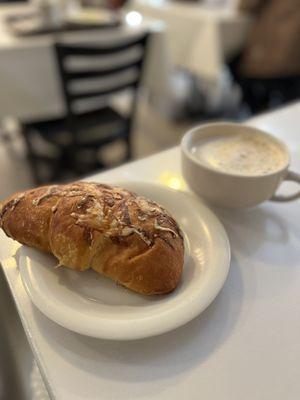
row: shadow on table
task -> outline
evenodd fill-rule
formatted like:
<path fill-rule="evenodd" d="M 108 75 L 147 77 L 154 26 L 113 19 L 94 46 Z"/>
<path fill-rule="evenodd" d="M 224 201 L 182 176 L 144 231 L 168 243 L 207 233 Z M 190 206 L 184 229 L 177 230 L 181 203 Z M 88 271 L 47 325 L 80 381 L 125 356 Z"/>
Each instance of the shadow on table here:
<path fill-rule="evenodd" d="M 299 250 L 291 245 L 291 237 L 294 233 L 293 228 L 285 219 L 280 216 L 279 212 L 274 212 L 269 206 L 267 210 L 264 205 L 244 210 L 230 210 L 214 208 L 213 210 L 223 223 L 229 237 L 231 246 L 233 252 L 238 252 L 249 259 L 250 257 L 253 262 L 258 261 L 262 261 L 271 265 L 280 265 L 288 263 L 290 265 L 298 265 L 299 257 Z M 289 250 L 288 259 L 285 249 L 289 242 Z"/>
<path fill-rule="evenodd" d="M 243 307 L 243 314 L 250 312 L 252 305 L 264 299 L 274 300 L 289 290 L 294 282 L 296 271 L 299 265 L 299 247 L 300 239 L 297 226 L 298 221 L 292 219 L 289 213 L 280 214 L 287 205 L 272 205 L 269 203 L 251 209 L 237 210 L 213 209 L 222 222 L 228 234 L 231 245 L 232 252 L 237 262 L 241 267 L 241 274 L 244 282 L 243 289 L 245 301 Z"/>

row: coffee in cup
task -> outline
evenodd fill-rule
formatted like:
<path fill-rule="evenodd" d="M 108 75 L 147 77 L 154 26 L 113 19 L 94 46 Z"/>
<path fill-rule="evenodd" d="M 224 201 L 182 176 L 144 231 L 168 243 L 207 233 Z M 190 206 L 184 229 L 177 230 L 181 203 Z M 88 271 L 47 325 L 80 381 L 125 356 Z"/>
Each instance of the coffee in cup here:
<path fill-rule="evenodd" d="M 256 128 L 241 124 L 224 122 L 203 125 L 195 128 L 185 134 L 181 142 L 182 156 L 182 170 L 184 178 L 194 192 L 212 204 L 232 208 L 250 207 L 270 199 L 276 201 L 289 201 L 300 197 L 300 192 L 287 196 L 276 196 L 275 193 L 282 180 L 290 180 L 300 183 L 300 175 L 288 170 L 290 158 L 289 152 L 284 143 L 271 135 Z"/>

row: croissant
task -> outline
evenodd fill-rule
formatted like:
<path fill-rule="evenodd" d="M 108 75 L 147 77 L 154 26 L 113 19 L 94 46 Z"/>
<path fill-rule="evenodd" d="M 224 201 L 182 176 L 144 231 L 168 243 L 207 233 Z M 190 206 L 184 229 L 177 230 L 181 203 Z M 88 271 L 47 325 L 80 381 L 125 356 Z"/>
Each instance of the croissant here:
<path fill-rule="evenodd" d="M 181 230 L 176 222 L 165 209 L 156 203 L 122 188 L 96 183 L 76 182 L 71 184 L 46 186 L 15 194 L 3 203 L 0 210 L 0 226 L 8 236 L 21 243 L 52 254 L 58 259 L 58 264 L 80 271 L 91 269 L 136 292 L 147 295 L 168 293 L 175 289 L 179 282 L 182 273 L 184 253 L 184 245 Z"/>

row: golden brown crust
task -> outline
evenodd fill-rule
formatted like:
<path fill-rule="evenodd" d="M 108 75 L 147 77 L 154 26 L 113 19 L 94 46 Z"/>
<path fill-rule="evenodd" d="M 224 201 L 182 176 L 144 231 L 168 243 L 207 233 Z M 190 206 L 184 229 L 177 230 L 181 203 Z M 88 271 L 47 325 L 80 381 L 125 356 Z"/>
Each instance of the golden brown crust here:
<path fill-rule="evenodd" d="M 90 268 L 139 293 L 146 294 L 159 294 L 171 292 L 178 284 L 182 271 L 184 251 L 182 234 L 177 224 L 167 211 L 156 203 L 121 188 L 96 183 L 79 182 L 71 184 L 47 186 L 16 194 L 4 202 L 0 215 L 0 225 L 7 235 L 22 243 L 54 254 L 58 258 L 59 264 L 81 271 Z"/>

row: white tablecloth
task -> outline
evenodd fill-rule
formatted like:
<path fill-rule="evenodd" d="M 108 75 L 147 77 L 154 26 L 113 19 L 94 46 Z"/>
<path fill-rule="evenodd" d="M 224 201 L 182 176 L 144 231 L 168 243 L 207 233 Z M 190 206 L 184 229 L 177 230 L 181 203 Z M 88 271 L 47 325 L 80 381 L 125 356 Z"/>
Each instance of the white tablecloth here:
<path fill-rule="evenodd" d="M 0 6 L 0 122 L 3 117 L 12 116 L 25 120 L 33 120 L 64 115 L 64 107 L 56 64 L 52 46 L 55 40 L 67 40 L 82 41 L 89 40 L 102 41 L 121 37 L 125 39 L 147 32 L 151 33 L 150 41 L 143 79 L 143 84 L 152 99 L 159 108 L 164 108 L 168 101 L 169 92 L 168 83 L 168 76 L 170 68 L 164 35 L 165 35 L 164 23 L 145 21 L 137 26 L 124 25 L 118 29 L 89 31 L 55 35 L 42 35 L 33 37 L 19 38 L 12 35 L 7 31 L 4 22 L 5 15 L 20 11 L 30 10 L 29 6 Z"/>
<path fill-rule="evenodd" d="M 299 400 L 300 386 L 299 374 L 300 356 L 300 244 L 299 201 L 280 204 L 270 202 L 246 211 L 215 211 L 222 221 L 229 236 L 232 252 L 232 262 L 228 278 L 221 293 L 207 310 L 192 322 L 174 331 L 158 337 L 129 342 L 112 342 L 85 337 L 64 329 L 48 319 L 33 306 L 22 283 L 18 268 L 13 260 L 4 264 L 3 269 L 15 300 L 28 338 L 52 398 L 56 400 L 170 400 L 200 400 Z M 177 147 L 153 156 L 92 177 L 95 181 L 110 182 L 125 180 L 142 180 L 180 187 L 182 183 L 179 148 Z M 300 145 L 297 125 L 300 108 L 299 104 L 250 120 L 249 124 L 267 130 L 286 142 L 292 153 L 292 169 L 300 170 Z M 17 245 L 0 232 L 0 261 L 12 254 Z"/>
<path fill-rule="evenodd" d="M 171 99 L 170 77 L 174 67 L 181 66 L 200 77 L 208 80 L 218 87 L 218 82 L 224 61 L 238 50 L 243 44 L 249 23 L 248 19 L 244 16 L 231 9 L 223 10 L 206 8 L 197 4 L 188 4 L 154 0 L 133 0 L 129 8 L 140 11 L 146 18 L 139 26 L 126 25 L 113 32 L 106 31 L 83 33 L 75 33 L 56 36 L 52 35 L 42 35 L 38 37 L 24 38 L 16 38 L 8 32 L 3 22 L 5 16 L 19 10 L 30 10 L 29 6 L 0 6 L 0 120 L 7 116 L 14 116 L 23 119 L 31 120 L 63 115 L 64 109 L 52 46 L 54 39 L 64 40 L 65 38 L 74 40 L 97 39 L 102 40 L 104 35 L 134 35 L 146 30 L 151 32 L 152 36 L 143 81 L 152 102 L 158 110 L 169 112 L 171 105 Z M 149 22 L 149 18 L 166 22 Z"/>
<path fill-rule="evenodd" d="M 249 17 L 240 13 L 233 7 L 222 8 L 220 7 L 208 7 L 197 2 L 164 0 L 131 0 L 130 4 L 130 8 L 139 12 L 146 17 L 164 21 L 167 27 L 167 44 L 170 49 L 171 59 L 174 65 L 183 67 L 201 77 L 214 81 L 218 80 L 223 63 L 240 50 L 244 44 L 250 23 Z"/>

